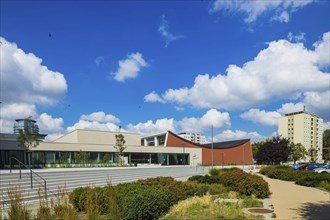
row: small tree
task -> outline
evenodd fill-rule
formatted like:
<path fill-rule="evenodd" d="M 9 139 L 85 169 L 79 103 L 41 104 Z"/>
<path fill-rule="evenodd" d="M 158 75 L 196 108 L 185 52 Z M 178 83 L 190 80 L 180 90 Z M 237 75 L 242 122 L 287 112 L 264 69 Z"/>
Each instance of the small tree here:
<path fill-rule="evenodd" d="M 255 158 L 258 153 L 258 152 L 260 148 L 265 142 L 261 141 L 262 142 L 256 142 L 252 144 L 252 150 L 253 158 Z"/>
<path fill-rule="evenodd" d="M 75 162 L 79 164 L 83 164 L 81 163 L 85 164 L 87 161 L 88 157 L 87 152 L 85 152 L 81 150 L 75 154 Z"/>
<path fill-rule="evenodd" d="M 28 164 L 30 169 L 31 167 L 31 154 L 30 156 L 31 149 L 36 147 L 39 145 L 40 141 L 38 138 L 38 131 L 35 129 L 27 127 L 29 126 L 24 126 L 24 128 L 18 129 L 18 133 L 17 140 L 23 147 L 24 145 L 28 158 Z"/>
<path fill-rule="evenodd" d="M 329 161 L 330 160 L 329 155 L 330 157 L 330 151 L 329 153 L 330 147 L 330 129 L 328 129 L 324 131 L 323 136 L 323 145 L 322 154 L 323 158 L 325 161 Z"/>
<path fill-rule="evenodd" d="M 108 163 L 110 159 L 110 154 L 109 153 L 105 153 L 103 157 L 102 158 L 102 163 Z"/>
<path fill-rule="evenodd" d="M 315 149 L 311 147 L 308 151 L 309 156 L 310 158 L 310 162 L 315 163 L 316 159 L 316 153 L 317 153 L 316 149 Z"/>
<path fill-rule="evenodd" d="M 305 157 L 307 154 L 308 153 L 305 147 L 300 143 L 296 144 L 292 143 L 290 145 L 291 151 L 291 155 L 295 165 L 297 163 L 295 162 L 301 159 L 305 159 Z"/>
<path fill-rule="evenodd" d="M 272 138 L 272 140 L 268 140 L 261 145 L 255 159 L 256 159 L 257 163 L 260 164 L 276 165 L 281 163 L 283 162 L 287 162 L 291 153 L 291 149 L 289 146 L 289 141 L 286 139 L 279 136 L 277 136 Z"/>
<path fill-rule="evenodd" d="M 116 142 L 114 146 L 114 147 L 117 151 L 118 158 L 121 166 L 122 166 L 124 161 L 123 158 L 123 154 L 124 156 L 123 152 L 126 148 L 125 144 L 126 142 L 124 138 L 124 134 L 123 136 L 121 133 L 115 135 Z"/>
<path fill-rule="evenodd" d="M 69 156 L 68 152 L 61 152 L 60 163 L 63 164 L 68 162 Z"/>

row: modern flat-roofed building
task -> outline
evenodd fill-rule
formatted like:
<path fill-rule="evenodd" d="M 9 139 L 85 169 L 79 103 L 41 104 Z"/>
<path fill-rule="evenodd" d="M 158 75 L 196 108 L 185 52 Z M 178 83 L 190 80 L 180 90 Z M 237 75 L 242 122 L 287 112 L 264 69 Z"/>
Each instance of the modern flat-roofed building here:
<path fill-rule="evenodd" d="M 135 133 L 121 132 L 125 139 L 124 163 L 138 165 L 156 164 L 165 166 L 170 165 L 189 165 L 194 166 L 204 164 L 212 165 L 211 154 L 213 158 L 214 165 L 237 164 L 252 164 L 252 153 L 250 141 L 249 139 L 236 142 L 226 142 L 214 143 L 213 148 L 207 145 L 201 145 L 187 140 L 170 131 L 143 137 L 139 134 Z M 71 164 L 79 164 L 78 154 L 83 152 L 85 156 L 84 164 L 118 163 L 118 154 L 114 147 L 115 143 L 115 136 L 119 132 L 84 130 L 77 129 L 51 142 L 40 142 L 37 147 L 30 149 L 33 154 L 31 164 L 41 167 L 55 165 L 60 163 Z M 25 149 L 18 143 L 16 134 L 0 134 L 0 141 L 1 148 L 0 150 L 1 168 L 8 168 L 10 163 L 9 158 L 13 156 L 26 163 L 26 156 Z"/>
<path fill-rule="evenodd" d="M 278 128 L 278 134 L 288 139 L 291 143 L 296 143 L 294 144 L 300 143 L 304 146 L 308 153 L 307 159 L 311 161 L 322 162 L 322 154 L 323 132 L 323 119 L 316 115 L 305 111 L 298 111 L 300 112 L 295 112 L 287 114 L 279 119 Z"/>

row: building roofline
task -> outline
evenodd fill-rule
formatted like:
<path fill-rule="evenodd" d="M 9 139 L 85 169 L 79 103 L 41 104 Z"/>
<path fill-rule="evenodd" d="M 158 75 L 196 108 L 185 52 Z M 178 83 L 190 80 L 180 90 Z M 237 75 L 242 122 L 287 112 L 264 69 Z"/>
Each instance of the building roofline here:
<path fill-rule="evenodd" d="M 213 143 L 213 147 L 213 148 L 218 149 L 226 149 L 236 147 L 240 145 L 244 144 L 250 141 L 250 139 L 242 139 L 238 140 L 233 140 L 221 142 L 217 142 Z M 209 144 L 205 144 L 204 147 L 209 148 L 211 148 L 212 147 L 212 143 L 207 143 Z"/>
<path fill-rule="evenodd" d="M 167 132 L 171 134 L 184 141 L 190 144 L 196 145 L 196 146 L 200 147 L 204 147 L 204 145 L 199 144 L 188 140 L 180 136 L 169 130 Z"/>
<path fill-rule="evenodd" d="M 161 133 L 157 133 L 150 135 L 145 135 L 141 136 L 141 138 L 145 138 L 157 136 L 162 135 L 166 135 L 167 132 L 159 132 Z"/>
<path fill-rule="evenodd" d="M 312 113 L 305 111 L 296 111 L 298 112 L 293 112 L 285 114 L 285 116 L 288 116 L 302 114 L 307 114 L 313 116 L 319 117 L 319 116 L 313 113 Z"/>

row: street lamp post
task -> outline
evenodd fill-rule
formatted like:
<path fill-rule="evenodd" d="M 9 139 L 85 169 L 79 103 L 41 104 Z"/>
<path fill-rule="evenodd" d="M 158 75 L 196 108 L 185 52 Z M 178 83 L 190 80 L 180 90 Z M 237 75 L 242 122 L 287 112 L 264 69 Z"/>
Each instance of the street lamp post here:
<path fill-rule="evenodd" d="M 183 144 L 183 164 L 185 167 L 185 144 Z"/>
<path fill-rule="evenodd" d="M 212 137 L 211 141 L 212 139 L 211 146 L 211 156 L 212 164 L 212 168 L 213 170 L 214 162 L 213 147 L 213 124 L 211 127 L 211 139 Z"/>

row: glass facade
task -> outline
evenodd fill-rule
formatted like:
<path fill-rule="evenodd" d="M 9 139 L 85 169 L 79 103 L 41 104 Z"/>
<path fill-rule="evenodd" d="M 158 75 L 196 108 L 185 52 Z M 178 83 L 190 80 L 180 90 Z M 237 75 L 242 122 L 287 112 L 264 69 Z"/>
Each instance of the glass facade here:
<path fill-rule="evenodd" d="M 31 155 L 31 164 L 35 167 L 42 167 L 54 164 L 99 164 L 114 163 L 118 162 L 118 155 L 113 152 L 76 152 L 34 151 Z M 135 165 L 140 164 L 160 164 L 165 166 L 168 165 L 189 165 L 190 157 L 189 159 L 189 154 L 156 153 L 124 153 L 124 157 L 127 158 L 128 165 L 129 164 Z M 27 160 L 24 155 L 24 151 L 1 151 L 0 155 L 1 157 L 1 168 L 9 168 L 10 161 L 9 160 L 10 157 L 15 157 L 24 163 L 26 163 Z"/>

